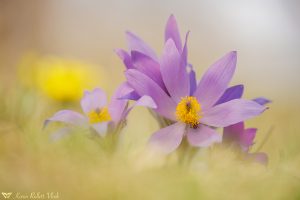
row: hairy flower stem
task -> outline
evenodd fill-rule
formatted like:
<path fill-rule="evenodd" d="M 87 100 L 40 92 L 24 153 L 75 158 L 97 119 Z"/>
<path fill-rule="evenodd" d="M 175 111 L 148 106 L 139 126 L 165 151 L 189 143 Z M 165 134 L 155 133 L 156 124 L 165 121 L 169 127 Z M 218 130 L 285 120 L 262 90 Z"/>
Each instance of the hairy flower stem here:
<path fill-rule="evenodd" d="M 99 136 L 96 132 L 95 135 L 97 135 L 98 140 L 96 140 L 103 151 L 107 153 L 108 156 L 114 155 L 118 147 L 120 140 L 121 131 L 122 131 L 124 127 L 126 122 L 124 121 L 122 122 L 120 122 L 116 128 L 112 131 L 108 131 L 107 135 L 104 137 Z"/>
<path fill-rule="evenodd" d="M 188 167 L 192 161 L 198 150 L 199 149 L 190 146 L 186 138 L 183 138 L 183 140 L 181 144 L 177 150 L 178 160 L 178 164 L 183 167 Z"/>
<path fill-rule="evenodd" d="M 168 126 L 172 124 L 173 122 L 159 115 L 151 109 L 148 109 L 151 115 L 155 118 L 158 123 L 160 128 L 163 128 Z"/>

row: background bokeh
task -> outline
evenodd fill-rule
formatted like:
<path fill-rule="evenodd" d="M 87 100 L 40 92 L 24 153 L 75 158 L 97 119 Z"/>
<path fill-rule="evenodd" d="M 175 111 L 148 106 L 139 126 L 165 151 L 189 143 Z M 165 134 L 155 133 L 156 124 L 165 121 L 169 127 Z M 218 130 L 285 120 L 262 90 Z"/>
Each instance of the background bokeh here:
<path fill-rule="evenodd" d="M 1 191 L 27 192 L 38 191 L 60 191 L 61 199 L 67 199 L 85 197 L 107 199 L 132 199 L 146 197 L 150 199 L 191 199 L 201 197 L 214 199 L 219 197 L 231 199 L 236 195 L 243 199 L 295 199 L 300 197 L 300 130 L 299 126 L 300 96 L 299 90 L 300 82 L 300 2 L 296 0 L 255 0 L 251 1 L 219 0 L 190 1 L 170 0 L 163 1 L 155 0 L 114 0 L 110 1 L 82 0 L 0 0 L 0 187 Z M 72 108 L 79 111 L 78 94 L 71 94 L 67 97 L 57 98 L 53 97 L 53 89 L 46 86 L 56 84 L 57 78 L 51 79 L 62 65 L 70 69 L 79 67 L 84 77 L 72 75 L 74 83 L 60 87 L 62 93 L 76 84 L 82 84 L 89 89 L 96 86 L 103 88 L 111 95 L 114 89 L 124 80 L 122 63 L 112 50 L 119 47 L 126 48 L 125 31 L 130 30 L 137 34 L 152 46 L 160 54 L 163 46 L 163 33 L 166 20 L 172 12 L 176 17 L 183 37 L 187 29 L 191 31 L 188 43 L 189 49 L 189 60 L 197 71 L 199 80 L 203 71 L 217 59 L 229 51 L 238 50 L 238 66 L 232 84 L 244 83 L 245 87 L 245 98 L 264 96 L 273 101 L 268 111 L 256 119 L 250 120 L 247 125 L 259 128 L 254 150 L 258 147 L 271 129 L 273 129 L 261 151 L 267 152 L 271 161 L 266 169 L 260 166 L 240 167 L 230 162 L 230 154 L 222 153 L 207 159 L 216 164 L 211 171 L 203 173 L 203 166 L 186 173 L 175 167 L 148 169 L 145 163 L 151 162 L 139 154 L 143 149 L 150 134 L 157 129 L 157 125 L 145 109 L 139 108 L 132 112 L 125 131 L 121 151 L 128 156 L 124 158 L 120 152 L 118 159 L 108 162 L 102 157 L 96 145 L 80 136 L 74 137 L 57 144 L 48 143 L 47 136 L 41 129 L 43 120 L 61 108 Z M 80 94 L 83 87 L 74 87 Z M 80 189 L 76 194 L 71 188 Z M 63 70 L 62 74 L 70 74 Z"/>

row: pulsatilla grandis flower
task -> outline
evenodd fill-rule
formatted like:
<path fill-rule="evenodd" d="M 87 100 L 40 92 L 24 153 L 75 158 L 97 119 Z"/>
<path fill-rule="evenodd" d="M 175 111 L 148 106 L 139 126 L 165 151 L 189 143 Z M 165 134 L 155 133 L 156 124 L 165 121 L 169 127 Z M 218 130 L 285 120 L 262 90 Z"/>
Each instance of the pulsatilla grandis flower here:
<path fill-rule="evenodd" d="M 242 159 L 249 160 L 250 160 L 261 163 L 262 164 L 267 164 L 268 162 L 268 155 L 262 152 L 250 153 L 250 149 L 253 145 L 257 130 L 256 128 L 249 128 L 245 129 L 244 126 L 244 122 L 239 122 L 239 123 L 225 127 L 223 131 L 223 141 L 224 145 L 236 148 L 242 157 Z"/>
<path fill-rule="evenodd" d="M 140 72 L 155 82 L 164 92 L 168 94 L 174 91 L 169 91 L 163 76 L 164 71 L 161 71 L 162 65 L 164 65 L 158 57 L 152 48 L 136 35 L 130 32 L 126 32 L 127 41 L 128 43 L 129 53 L 122 49 L 117 49 L 115 50 L 117 54 L 122 60 L 127 69 L 134 69 Z M 195 74 L 191 67 L 187 62 L 187 43 L 188 31 L 183 45 L 182 42 L 177 24 L 175 18 L 172 14 L 168 20 L 165 29 L 165 42 L 169 41 L 167 40 L 173 41 L 176 48 L 177 53 L 180 54 L 178 58 L 180 63 L 180 67 L 181 73 L 187 73 L 185 69 L 187 67 L 191 69 L 188 73 L 192 80 L 193 78 L 194 80 Z M 130 92 L 121 98 L 136 100 L 140 98 L 140 94 L 139 94 L 133 89 L 127 91 Z"/>
<path fill-rule="evenodd" d="M 97 88 L 92 91 L 85 91 L 83 98 L 81 100 L 81 105 L 84 115 L 74 111 L 70 110 L 62 110 L 57 112 L 50 118 L 45 121 L 45 126 L 52 122 L 61 122 L 65 124 L 70 125 L 73 127 L 87 128 L 92 127 L 100 136 L 104 137 L 108 133 L 115 133 L 121 130 L 124 124 L 126 118 L 131 109 L 135 106 L 141 105 L 142 106 L 149 106 L 155 109 L 155 105 L 150 98 L 146 96 L 142 98 L 138 101 L 133 106 L 129 108 L 127 100 L 121 100 L 117 98 L 123 93 L 126 92 L 126 88 L 123 83 L 117 90 L 111 99 L 110 103 L 107 103 L 107 97 L 104 91 L 98 88 Z M 57 132 L 55 137 L 59 137 L 71 131 L 70 127 L 66 127 L 61 129 Z"/>
<path fill-rule="evenodd" d="M 244 126 L 244 122 L 239 122 L 239 123 L 224 127 L 223 132 L 223 142 L 222 140 L 223 145 L 232 147 L 238 150 L 243 160 L 252 160 L 256 162 L 258 162 L 262 164 L 267 164 L 268 162 L 268 155 L 262 152 L 250 153 L 250 149 L 253 145 L 257 130 L 256 128 L 249 128 L 245 129 Z M 271 102 L 271 101 L 265 98 L 262 97 L 254 99 L 254 101 L 262 105 L 264 105 Z M 241 96 L 243 92 L 242 90 L 237 90 L 236 88 L 235 93 L 235 97 L 237 98 L 241 98 L 238 96 Z"/>
<path fill-rule="evenodd" d="M 175 43 L 172 39 L 167 39 L 161 60 L 161 75 L 168 92 L 164 91 L 155 81 L 136 69 L 130 69 L 126 71 L 127 80 L 129 84 L 140 96 L 147 95 L 153 99 L 157 106 L 155 110 L 158 114 L 172 121 L 171 125 L 164 128 L 153 134 L 150 140 L 150 144 L 154 145 L 166 153 L 170 153 L 180 145 L 183 138 L 186 137 L 190 145 L 200 147 L 206 147 L 216 142 L 221 142 L 222 137 L 216 132 L 215 128 L 229 126 L 261 114 L 266 108 L 252 100 L 238 99 L 230 100 L 220 104 L 216 104 L 224 94 L 232 77 L 236 67 L 236 52 L 230 52 L 213 64 L 204 74 L 196 87 L 196 81 L 190 78 L 188 73 L 184 73 L 186 69 L 181 63 L 181 54 L 179 53 Z"/>

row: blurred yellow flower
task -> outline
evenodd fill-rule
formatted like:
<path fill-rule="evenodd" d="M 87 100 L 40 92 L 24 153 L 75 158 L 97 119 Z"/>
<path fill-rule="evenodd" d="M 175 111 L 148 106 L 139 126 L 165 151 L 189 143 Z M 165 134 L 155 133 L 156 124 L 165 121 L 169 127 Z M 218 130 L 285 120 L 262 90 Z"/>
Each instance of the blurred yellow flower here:
<path fill-rule="evenodd" d="M 24 56 L 19 66 L 19 77 L 22 84 L 28 87 L 36 89 L 41 92 L 48 97 L 55 100 L 63 102 L 70 102 L 78 100 L 82 95 L 83 91 L 95 87 L 100 84 L 99 81 L 101 81 L 101 85 L 105 82 L 104 78 L 105 78 L 103 71 L 100 71 L 99 66 L 96 71 L 95 67 L 75 60 L 70 60 L 52 56 L 48 56 L 40 57 L 34 54 L 29 54 Z"/>

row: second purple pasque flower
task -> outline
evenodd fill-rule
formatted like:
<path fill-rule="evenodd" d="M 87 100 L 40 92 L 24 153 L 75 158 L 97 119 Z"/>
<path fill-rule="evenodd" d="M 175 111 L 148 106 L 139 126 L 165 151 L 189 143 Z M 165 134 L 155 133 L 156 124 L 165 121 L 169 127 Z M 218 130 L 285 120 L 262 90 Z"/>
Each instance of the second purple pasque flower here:
<path fill-rule="evenodd" d="M 109 133 L 112 134 L 119 134 L 125 124 L 126 119 L 130 111 L 136 106 L 149 106 L 155 108 L 156 106 L 150 97 L 145 96 L 139 99 L 135 104 L 130 107 L 128 105 L 128 100 L 121 100 L 117 98 L 128 91 L 126 84 L 122 84 L 116 91 L 112 97 L 110 102 L 108 104 L 106 93 L 102 89 L 98 88 L 91 91 L 85 91 L 80 103 L 84 114 L 82 114 L 72 110 L 62 110 L 57 112 L 51 117 L 46 120 L 44 124 L 45 128 L 49 123 L 56 122 L 60 122 L 66 125 L 51 135 L 53 139 L 58 139 L 67 134 L 72 132 L 72 128 L 77 128 L 90 129 L 96 132 L 99 136 L 104 137 Z"/>

